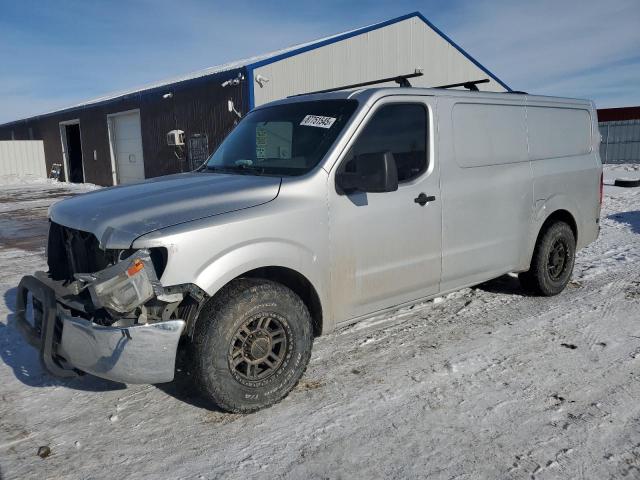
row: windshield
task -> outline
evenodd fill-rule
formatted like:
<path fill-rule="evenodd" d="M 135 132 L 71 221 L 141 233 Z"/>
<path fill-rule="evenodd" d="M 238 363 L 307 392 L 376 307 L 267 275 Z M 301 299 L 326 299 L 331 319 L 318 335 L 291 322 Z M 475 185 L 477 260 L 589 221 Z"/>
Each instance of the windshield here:
<path fill-rule="evenodd" d="M 298 102 L 259 109 L 249 113 L 225 139 L 204 166 L 205 170 L 224 173 L 289 176 L 301 175 L 308 172 L 318 164 L 340 133 L 356 108 L 357 102 L 353 100 L 328 100 L 318 101 Z"/>

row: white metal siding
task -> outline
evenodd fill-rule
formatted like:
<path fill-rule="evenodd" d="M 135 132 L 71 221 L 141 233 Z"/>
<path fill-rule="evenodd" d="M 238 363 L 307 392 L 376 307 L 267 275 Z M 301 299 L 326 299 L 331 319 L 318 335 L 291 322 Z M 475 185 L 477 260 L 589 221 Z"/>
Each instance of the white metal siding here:
<path fill-rule="evenodd" d="M 413 72 L 417 68 L 422 68 L 424 76 L 410 80 L 413 85 L 426 87 L 486 78 L 491 78 L 436 32 L 418 18 L 410 18 L 403 21 L 290 57 L 254 70 L 254 98 L 256 106 L 294 94 L 302 93 L 380 78 L 389 77 Z M 481 90 L 496 91 L 506 91 L 501 85 L 491 79 L 491 83 L 480 85 Z M 255 81 L 257 74 L 268 78 L 269 82 L 260 87 Z"/>
<path fill-rule="evenodd" d="M 640 119 L 604 122 L 599 123 L 599 127 L 602 138 L 600 146 L 601 159 L 603 163 L 640 163 Z"/>
<path fill-rule="evenodd" d="M 41 178 L 47 178 L 46 166 L 44 152 L 43 141 L 39 140 L 31 140 L 25 141 L 14 140 L 10 141 L 0 141 L 0 175 L 33 176 Z"/>

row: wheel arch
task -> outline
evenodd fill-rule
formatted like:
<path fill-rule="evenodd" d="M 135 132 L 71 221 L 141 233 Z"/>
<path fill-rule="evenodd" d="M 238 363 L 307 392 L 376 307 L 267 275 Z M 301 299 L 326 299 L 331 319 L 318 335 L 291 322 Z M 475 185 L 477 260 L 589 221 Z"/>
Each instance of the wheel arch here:
<path fill-rule="evenodd" d="M 548 228 L 555 223 L 560 221 L 568 224 L 573 232 L 576 242 L 576 247 L 578 244 L 579 229 L 576 220 L 575 215 L 568 210 L 563 208 L 558 208 L 547 215 L 537 228 L 537 234 L 533 243 L 530 247 L 528 257 L 528 264 L 530 265 L 536 245 L 537 245 L 541 237 Z"/>
<path fill-rule="evenodd" d="M 281 284 L 289 288 L 300 297 L 307 307 L 312 319 L 314 337 L 321 336 L 323 327 L 323 313 L 321 300 L 312 282 L 302 274 L 295 270 L 287 267 L 277 266 L 266 266 L 251 270 L 235 278 L 250 278 L 271 280 Z"/>
<path fill-rule="evenodd" d="M 273 281 L 281 284 L 290 289 L 299 296 L 308 309 L 311 316 L 314 337 L 318 337 L 322 334 L 324 325 L 324 317 L 322 303 L 321 299 L 315 286 L 307 277 L 296 269 L 280 265 L 265 265 L 257 267 L 251 268 L 226 280 L 227 281 L 219 286 L 206 301 L 212 301 L 228 286 L 233 282 L 242 278 L 261 279 Z M 198 321 L 199 315 L 194 318 L 193 323 L 188 330 L 192 333 L 195 329 L 195 325 Z"/>
<path fill-rule="evenodd" d="M 572 230 L 577 244 L 579 235 L 577 223 L 575 218 L 572 213 L 565 209 L 559 209 L 552 212 L 544 221 L 539 229 L 538 235 L 536 239 L 536 244 L 539 239 L 541 234 L 554 223 L 561 221 L 568 224 Z"/>

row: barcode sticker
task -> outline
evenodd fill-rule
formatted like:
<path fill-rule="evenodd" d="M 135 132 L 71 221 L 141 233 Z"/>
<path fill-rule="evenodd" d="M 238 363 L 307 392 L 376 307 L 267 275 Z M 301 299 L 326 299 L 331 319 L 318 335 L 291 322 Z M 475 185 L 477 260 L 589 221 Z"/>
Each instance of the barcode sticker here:
<path fill-rule="evenodd" d="M 307 126 L 318 127 L 327 129 L 331 127 L 336 120 L 336 118 L 323 116 L 311 115 L 306 115 L 299 125 L 303 126 Z"/>

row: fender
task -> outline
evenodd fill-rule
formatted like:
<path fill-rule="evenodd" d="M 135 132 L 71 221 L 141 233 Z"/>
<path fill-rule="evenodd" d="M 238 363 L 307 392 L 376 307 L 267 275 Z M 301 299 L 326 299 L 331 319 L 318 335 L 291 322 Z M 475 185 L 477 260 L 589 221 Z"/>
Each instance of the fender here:
<path fill-rule="evenodd" d="M 218 254 L 209 262 L 198 270 L 193 283 L 212 296 L 232 280 L 252 270 L 263 267 L 284 267 L 295 271 L 305 277 L 311 284 L 318 294 L 323 311 L 328 314 L 326 292 L 328 291 L 327 280 L 323 274 L 326 270 L 322 265 L 322 261 L 318 255 L 302 244 L 283 239 L 266 238 L 235 245 L 231 248 Z M 331 326 L 331 319 L 325 316 L 326 328 Z"/>
<path fill-rule="evenodd" d="M 212 260 L 197 271 L 194 283 L 212 296 L 231 280 L 246 272 L 257 268 L 269 266 L 279 266 L 289 268 L 305 276 L 316 287 L 319 280 L 314 272 L 320 268 L 317 255 L 303 245 L 286 240 L 273 238 L 257 240 L 235 245 L 228 250 L 219 252 Z"/>

